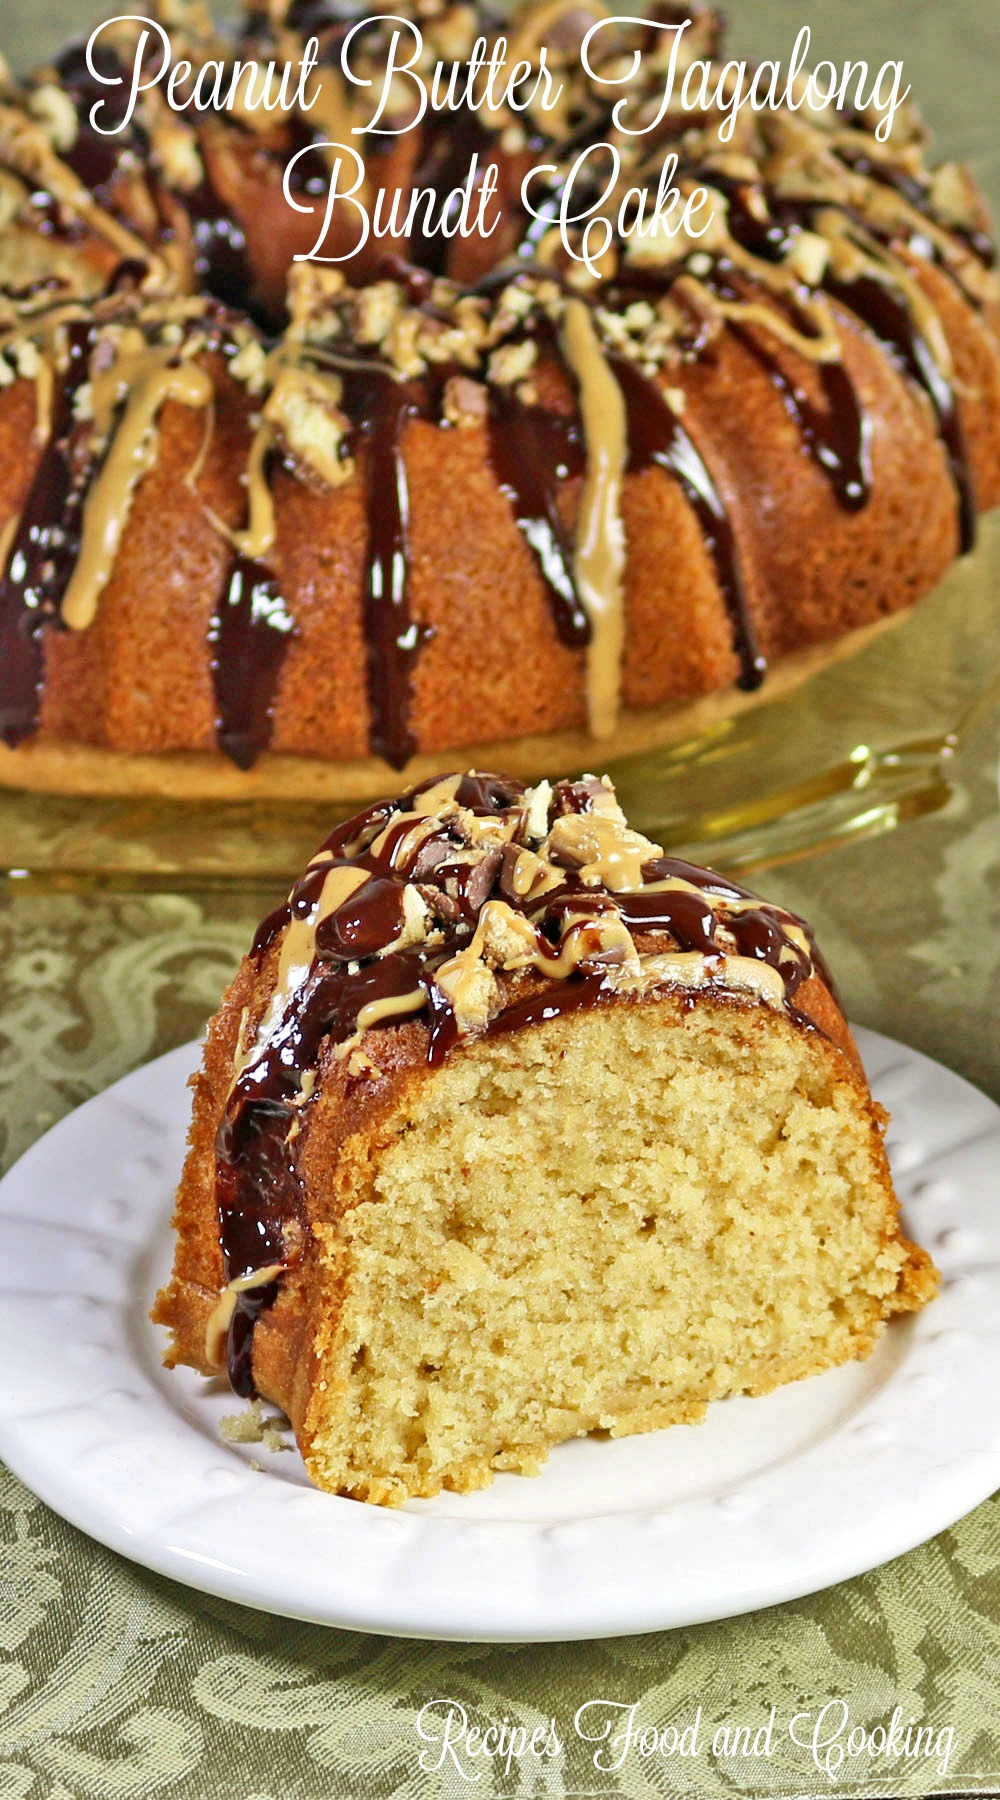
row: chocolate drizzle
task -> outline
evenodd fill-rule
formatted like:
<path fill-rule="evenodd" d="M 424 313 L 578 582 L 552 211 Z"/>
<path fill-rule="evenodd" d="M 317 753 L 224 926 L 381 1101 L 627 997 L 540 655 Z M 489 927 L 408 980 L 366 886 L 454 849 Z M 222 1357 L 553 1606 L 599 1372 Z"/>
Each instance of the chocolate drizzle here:
<path fill-rule="evenodd" d="M 865 274 L 849 281 L 837 279 L 827 268 L 822 279 L 823 289 L 871 330 L 896 363 L 925 391 L 931 402 L 956 487 L 961 550 L 972 549 L 976 535 L 976 507 L 968 455 L 954 389 L 939 364 L 909 305 L 889 281 Z M 853 456 L 858 399 L 841 363 L 824 367 L 821 374 L 827 402 L 827 424 L 819 429 L 816 409 L 804 411 L 792 385 L 772 362 L 770 373 L 822 466 L 837 477 L 838 499 L 851 510 L 867 501 L 871 484 L 866 455 Z M 750 207 L 746 185 L 711 176 L 713 184 L 727 195 L 729 227 L 735 240 L 761 258 L 776 260 L 789 251 L 799 230 L 810 225 L 819 201 L 785 197 L 778 202 L 760 186 L 755 192 L 763 218 Z M 851 170 L 894 190 L 918 213 L 930 216 L 927 190 L 906 171 L 846 149 L 842 154 Z M 843 424 L 839 441 L 830 441 L 830 425 Z"/>
<path fill-rule="evenodd" d="M 816 365 L 826 405 L 818 407 L 755 336 L 739 324 L 731 326 L 735 334 L 764 369 L 783 402 L 786 412 L 799 428 L 805 446 L 830 483 L 839 505 L 847 512 L 861 511 L 869 502 L 873 489 L 870 454 L 871 422 L 848 373 L 841 363 Z"/>
<path fill-rule="evenodd" d="M 945 447 L 958 499 L 960 545 L 963 553 L 973 548 L 976 538 L 976 505 L 967 447 L 953 388 L 941 369 L 908 307 L 888 286 L 872 277 L 861 277 L 849 283 L 837 283 L 828 278 L 825 284 L 827 291 L 862 320 L 929 397 L 935 413 L 939 433 Z"/>
<path fill-rule="evenodd" d="M 241 769 L 250 769 L 270 741 L 277 684 L 294 628 L 273 572 L 257 560 L 235 551 L 227 573 L 224 598 L 208 632 L 212 650 L 211 670 L 216 711 L 216 735 L 219 748 Z"/>
<path fill-rule="evenodd" d="M 480 157 L 479 170 L 482 175 L 482 161 L 493 141 L 493 135 L 484 128 L 477 113 L 467 106 L 449 119 L 446 128 L 439 124 L 431 131 L 428 151 L 413 176 L 412 188 L 424 190 L 433 196 L 433 204 L 424 206 L 421 225 L 408 244 L 407 255 L 410 261 L 435 274 L 445 272 L 452 239 L 441 230 L 441 207 L 446 197 L 468 178 L 474 154 Z M 431 217 L 436 229 L 429 233 L 424 227 Z M 452 223 L 448 214 L 444 223 Z"/>
<path fill-rule="evenodd" d="M 0 583 L 0 736 L 8 746 L 17 746 L 37 728 L 44 669 L 42 635 L 44 627 L 58 622 L 59 606 L 77 557 L 85 485 L 73 475 L 72 441 L 75 397 L 88 376 L 94 334 L 92 326 L 80 322 L 69 325 L 66 336 L 66 365 L 54 389 L 51 427 L 21 512 Z"/>
<path fill-rule="evenodd" d="M 245 232 L 206 174 L 196 188 L 175 195 L 186 211 L 190 224 L 194 248 L 194 266 L 201 290 L 228 306 L 252 310 L 254 283 L 253 274 L 248 258 Z"/>
<path fill-rule="evenodd" d="M 506 1033 L 584 1008 L 661 993 L 744 995 L 782 1007 L 800 1026 L 812 1028 L 794 998 L 817 964 L 808 927 L 735 883 L 664 853 L 628 829 L 609 787 L 591 777 L 531 791 L 504 777 L 475 774 L 440 778 L 374 807 L 337 828 L 282 906 L 261 924 L 251 955 L 277 960 L 267 1014 L 240 1053 L 216 1146 L 219 1231 L 228 1283 L 296 1265 L 307 1231 L 296 1161 L 315 1083 L 329 1058 L 346 1065 L 348 1082 L 376 1077 L 381 1033 L 412 1019 L 423 1033 L 425 1061 L 436 1066 L 471 1038 Z M 277 1280 L 237 1292 L 227 1345 L 230 1380 L 240 1394 L 251 1394 L 253 1324 L 278 1296 Z M 462 990 L 469 976 L 492 995 L 487 1005 Z"/>
<path fill-rule="evenodd" d="M 612 366 L 626 401 L 631 473 L 654 464 L 677 478 L 697 517 L 714 562 L 716 575 L 733 626 L 734 648 L 740 663 L 739 686 L 747 691 L 760 687 L 766 672 L 766 662 L 757 641 L 733 531 L 725 503 L 697 447 L 654 383 L 644 377 L 635 365 L 617 357 Z"/>
<path fill-rule="evenodd" d="M 354 440 L 365 440 L 368 458 L 368 542 L 364 585 L 363 610 L 367 655 L 371 750 L 397 769 L 403 767 L 417 747 L 410 723 L 412 667 L 427 633 L 410 615 L 409 495 L 402 436 L 407 420 L 423 412 L 426 403 L 417 386 L 395 380 L 387 371 L 368 367 L 344 372 L 344 406 L 352 423 Z"/>
<path fill-rule="evenodd" d="M 871 463 L 871 422 L 850 375 L 841 360 L 812 365 L 822 392 L 822 404 L 816 404 L 788 372 L 776 353 L 745 325 L 731 319 L 729 329 L 762 368 L 781 397 L 786 411 L 799 429 L 805 447 L 827 479 L 841 508 L 851 513 L 867 506 L 873 491 Z M 723 260 L 715 265 L 706 280 L 710 289 L 726 300 L 746 301 L 753 291 L 741 275 Z M 808 329 L 808 323 L 786 297 L 784 305 L 798 329 Z"/>
<path fill-rule="evenodd" d="M 559 495 L 562 482 L 583 472 L 583 447 L 579 421 L 524 403 L 510 387 L 491 387 L 489 393 L 490 456 L 498 480 L 510 499 L 520 531 L 535 554 L 550 602 L 559 640 L 575 648 L 590 642 L 590 625 L 575 585 L 571 536 L 559 511 Z"/>

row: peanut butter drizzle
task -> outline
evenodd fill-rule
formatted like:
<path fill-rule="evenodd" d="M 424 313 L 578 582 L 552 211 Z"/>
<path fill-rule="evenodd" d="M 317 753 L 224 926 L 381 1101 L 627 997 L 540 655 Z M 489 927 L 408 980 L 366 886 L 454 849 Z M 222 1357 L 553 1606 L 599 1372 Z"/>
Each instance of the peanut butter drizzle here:
<path fill-rule="evenodd" d="M 284 1263 L 271 1263 L 229 1282 L 212 1309 L 205 1327 L 205 1360 L 212 1367 L 223 1367 L 225 1346 L 231 1322 L 241 1295 L 269 1286 L 284 1272 Z"/>
<path fill-rule="evenodd" d="M 19 523 L 19 516 L 16 512 L 8 518 L 0 530 L 0 568 L 6 567 L 17 532 Z"/>
<path fill-rule="evenodd" d="M 246 466 L 246 481 L 248 496 L 248 524 L 243 530 L 229 534 L 236 548 L 244 555 L 258 561 L 265 561 L 274 545 L 276 536 L 276 522 L 274 501 L 267 475 L 267 462 L 274 444 L 274 431 L 269 422 L 265 420 L 255 432 Z"/>
<path fill-rule="evenodd" d="M 366 1003 L 358 1012 L 356 1033 L 337 1048 L 338 1057 L 344 1057 L 359 1044 L 365 1033 L 385 1023 L 392 1023 L 423 1009 L 426 1004 L 426 994 L 423 988 L 418 987 L 404 994 L 374 1000 Z"/>
<path fill-rule="evenodd" d="M 625 535 L 621 512 L 622 487 L 627 454 L 626 414 L 623 398 L 598 337 L 591 309 L 580 299 L 567 301 L 562 328 L 563 354 L 578 384 L 586 450 L 586 464 L 576 535 L 574 566 L 575 586 L 591 627 L 586 651 L 588 717 L 591 734 L 597 738 L 611 736 L 617 722 L 624 641 L 624 599 Z"/>
<path fill-rule="evenodd" d="M 462 778 L 460 775 L 450 775 L 441 778 L 417 793 L 413 798 L 412 810 L 415 816 L 421 818 L 437 818 L 447 813 L 452 804 L 458 805 L 456 798 Z"/>
<path fill-rule="evenodd" d="M 107 455 L 86 499 L 78 558 L 63 599 L 61 613 L 64 624 L 74 630 L 86 630 L 94 621 L 101 595 L 111 575 L 136 489 L 143 476 L 155 465 L 157 453 L 156 424 L 161 407 L 170 399 L 196 409 L 211 406 L 214 391 L 210 374 L 193 361 L 179 360 L 176 347 L 151 348 L 143 342 L 140 347 L 129 345 L 108 370 L 92 378 L 95 429 L 111 436 Z M 118 405 L 125 406 L 119 422 L 113 423 Z"/>
<path fill-rule="evenodd" d="M 55 369 L 51 356 L 40 354 L 35 379 L 36 401 L 36 421 L 35 434 L 38 445 L 44 445 L 51 436 L 54 414 Z"/>
<path fill-rule="evenodd" d="M 562 878 L 558 871 L 530 850 L 522 849 L 518 854 L 511 877 L 511 886 L 515 897 L 520 900 L 538 900 L 546 893 L 561 885 Z"/>
<path fill-rule="evenodd" d="M 676 285 L 681 293 L 686 288 L 697 293 L 708 310 L 717 312 L 719 317 L 762 328 L 810 363 L 838 362 L 842 354 L 840 339 L 828 300 L 824 292 L 804 292 L 801 281 L 790 267 L 769 262 L 749 252 L 726 227 L 727 202 L 722 194 L 713 195 L 718 209 L 709 241 L 713 252 L 778 298 L 794 301 L 796 312 L 807 320 L 810 332 L 800 330 L 786 312 L 765 302 L 732 300 L 720 297 L 689 270 L 679 276 Z"/>
<path fill-rule="evenodd" d="M 255 1059 L 261 1047 L 272 1041 L 298 991 L 307 979 L 315 959 L 316 932 L 323 919 L 333 913 L 362 885 L 366 878 L 363 870 L 339 864 L 325 873 L 318 894 L 306 917 L 291 916 L 282 940 L 276 983 L 267 1013 L 252 1044 L 241 1043 L 233 1078 L 233 1086 Z"/>
<path fill-rule="evenodd" d="M 789 319 L 764 302 L 729 300 L 716 294 L 712 288 L 691 275 L 685 275 L 676 284 L 679 292 L 689 291 L 698 295 L 708 313 L 716 312 L 721 319 L 762 329 L 807 361 L 817 363 L 839 362 L 841 358 L 839 339 L 831 320 L 823 335 L 812 338 L 797 330 Z"/>
<path fill-rule="evenodd" d="M 37 187 L 79 218 L 87 227 L 113 247 L 123 259 L 137 261 L 160 276 L 162 285 L 168 288 L 172 285 L 166 266 L 148 244 L 96 201 L 84 185 L 54 150 L 44 131 L 25 114 L 12 106 L 0 104 L 0 161 L 9 160 L 15 169 L 25 172 Z"/>

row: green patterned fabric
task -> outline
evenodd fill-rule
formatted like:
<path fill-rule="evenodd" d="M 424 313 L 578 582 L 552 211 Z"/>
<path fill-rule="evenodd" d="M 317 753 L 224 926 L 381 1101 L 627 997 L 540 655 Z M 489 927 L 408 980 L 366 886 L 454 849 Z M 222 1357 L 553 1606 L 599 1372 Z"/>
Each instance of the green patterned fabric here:
<path fill-rule="evenodd" d="M 9 1599 L 0 1599 L 0 1792 L 6 1800 L 124 1800 L 161 1793 L 197 1800 L 375 1800 L 454 1800 L 455 1795 L 621 1795 L 636 1800 L 681 1800 L 681 1796 L 917 1795 L 992 1791 L 1000 1779 L 1000 1738 L 997 1503 L 981 1510 L 926 1548 L 822 1596 L 721 1624 L 605 1643 L 515 1648 L 412 1644 L 278 1621 L 171 1587 L 98 1549 L 64 1526 L 9 1478 L 0 1491 Z M 643 1723 L 688 1722 L 700 1702 L 706 1721 L 760 1726 L 774 1705 L 780 1721 L 835 1697 L 847 1698 L 852 1722 L 888 1721 L 893 1711 L 955 1726 L 955 1751 L 945 1780 L 932 1760 L 882 1776 L 875 1761 L 833 1784 L 812 1766 L 808 1752 L 780 1747 L 772 1760 L 730 1765 L 703 1753 L 691 1766 L 631 1757 L 623 1770 L 600 1775 L 572 1735 L 573 1714 L 589 1698 L 639 1704 Z M 467 1783 L 453 1768 L 421 1770 L 416 1716 L 432 1695 L 453 1698 L 480 1721 L 508 1719 L 532 1727 L 554 1715 L 567 1747 L 564 1757 L 485 1772 L 478 1784 Z"/>

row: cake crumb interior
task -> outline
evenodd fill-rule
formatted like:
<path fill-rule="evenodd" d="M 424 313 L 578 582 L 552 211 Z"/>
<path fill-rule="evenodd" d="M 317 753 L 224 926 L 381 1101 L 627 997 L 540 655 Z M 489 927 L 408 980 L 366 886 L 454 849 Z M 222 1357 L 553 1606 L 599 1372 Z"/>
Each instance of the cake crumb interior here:
<path fill-rule="evenodd" d="M 457 1054 L 413 1087 L 385 1124 L 377 1154 L 342 1152 L 349 1193 L 339 1195 L 337 1224 L 316 1222 L 328 1299 L 316 1332 L 322 1365 L 306 1418 L 306 1462 L 320 1485 L 383 1503 L 485 1485 L 497 1469 L 536 1473 L 554 1444 L 596 1430 L 618 1436 L 700 1418 L 709 1400 L 741 1392 L 757 1394 L 871 1351 L 885 1316 L 904 1307 L 909 1244 L 894 1238 L 894 1207 L 868 1104 L 817 1034 L 764 1007 L 691 1006 L 667 997 L 562 1017 Z"/>

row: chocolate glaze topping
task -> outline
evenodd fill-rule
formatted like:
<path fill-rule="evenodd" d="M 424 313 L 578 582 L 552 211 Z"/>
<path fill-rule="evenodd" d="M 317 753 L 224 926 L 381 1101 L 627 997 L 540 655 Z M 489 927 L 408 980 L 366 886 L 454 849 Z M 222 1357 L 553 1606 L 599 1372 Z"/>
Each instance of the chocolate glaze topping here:
<path fill-rule="evenodd" d="M 740 664 L 739 685 L 745 690 L 757 689 L 764 679 L 767 665 L 757 642 L 733 530 L 723 498 L 691 436 L 673 414 L 657 385 L 642 375 L 635 365 L 618 357 L 612 365 L 626 402 L 631 473 L 654 464 L 677 478 L 698 519 L 715 565 L 716 574 L 733 626 L 735 648 Z"/>
<path fill-rule="evenodd" d="M 500 483 L 511 499 L 518 527 L 537 558 L 551 604 L 554 623 L 561 641 L 577 648 L 590 640 L 590 626 L 578 595 L 573 566 L 571 534 L 559 507 L 560 492 L 565 481 L 583 473 L 584 453 L 578 420 L 525 403 L 509 388 L 491 388 L 489 399 L 490 455 Z"/>
<path fill-rule="evenodd" d="M 947 455 L 958 498 L 960 545 L 963 552 L 969 551 L 976 541 L 976 506 L 970 465 L 954 389 L 935 358 L 929 345 L 904 303 L 886 285 L 868 276 L 849 283 L 826 282 L 828 291 L 863 321 L 930 398 Z"/>
<path fill-rule="evenodd" d="M 270 740 L 277 683 L 294 627 L 273 572 L 260 562 L 236 550 L 227 573 L 224 595 L 208 636 L 213 647 L 211 668 L 216 706 L 216 732 L 218 747 L 241 768 L 250 768 Z"/>
<path fill-rule="evenodd" d="M 50 430 L 19 518 L 0 583 L 0 737 L 11 747 L 26 739 L 37 726 L 43 675 L 42 630 L 58 619 L 59 606 L 77 556 L 84 490 L 75 477 L 72 455 L 75 397 L 86 378 L 95 335 L 92 326 L 78 321 L 70 325 L 65 335 L 64 365 L 55 389 Z"/>
<path fill-rule="evenodd" d="M 394 380 L 388 372 L 365 370 L 347 373 L 344 384 L 345 410 L 352 423 L 354 440 L 364 439 L 367 447 L 369 540 L 363 601 L 365 634 L 368 648 L 368 686 L 371 714 L 370 745 L 373 753 L 384 757 L 393 767 L 402 767 L 417 747 L 410 727 L 411 669 L 426 634 L 410 614 L 409 497 L 402 439 L 407 420 L 424 410 L 423 397 L 411 385 Z"/>
<path fill-rule="evenodd" d="M 976 510 L 969 463 L 954 389 L 901 293 L 885 280 L 862 274 L 847 282 L 826 269 L 822 288 L 870 329 L 897 362 L 928 394 L 947 453 L 957 493 L 961 550 L 971 550 L 976 537 Z M 835 481 L 840 501 L 850 509 L 865 504 L 871 490 L 863 416 L 843 366 L 827 366 L 822 373 L 828 420 L 825 429 L 814 409 L 803 414 L 790 383 L 772 363 L 772 374 L 809 445 Z M 821 203 L 814 197 L 797 200 L 785 194 L 777 201 L 760 183 L 754 187 L 713 176 L 714 185 L 727 196 L 727 222 L 735 240 L 761 259 L 777 261 L 790 252 L 801 229 L 810 228 Z M 854 172 L 898 192 L 919 215 L 930 217 L 928 190 L 907 171 L 865 156 L 861 151 L 844 150 L 843 159 Z"/>
<path fill-rule="evenodd" d="M 242 1036 L 217 1147 L 217 1213 L 227 1281 L 239 1284 L 229 1327 L 228 1368 L 236 1392 L 252 1393 L 252 1326 L 280 1291 L 276 1278 L 252 1285 L 256 1271 L 291 1268 L 301 1253 L 305 1225 L 296 1161 L 315 1084 L 329 1058 L 345 1061 L 349 1081 L 377 1080 L 380 1044 L 408 1019 L 423 1032 L 425 1061 L 434 1066 L 476 1038 L 511 1031 L 583 1008 L 673 991 L 693 1000 L 705 992 L 780 1008 L 805 1028 L 811 1023 L 795 1006 L 796 992 L 818 965 L 808 927 L 730 880 L 671 856 L 627 826 L 609 783 L 592 777 L 529 789 L 506 777 L 476 773 L 439 778 L 366 810 L 334 831 L 286 900 L 260 927 L 251 953 L 259 965 L 271 958 L 265 1016 Z"/>

